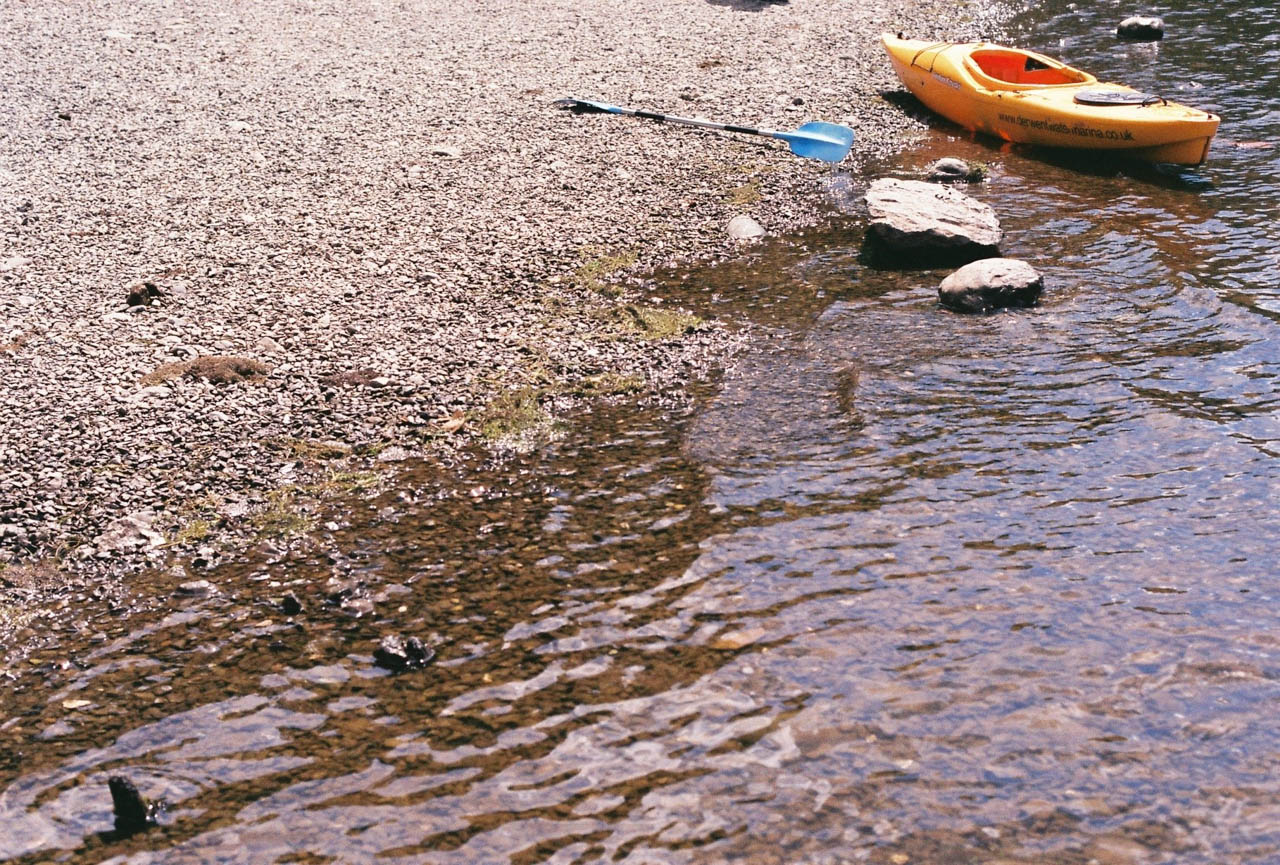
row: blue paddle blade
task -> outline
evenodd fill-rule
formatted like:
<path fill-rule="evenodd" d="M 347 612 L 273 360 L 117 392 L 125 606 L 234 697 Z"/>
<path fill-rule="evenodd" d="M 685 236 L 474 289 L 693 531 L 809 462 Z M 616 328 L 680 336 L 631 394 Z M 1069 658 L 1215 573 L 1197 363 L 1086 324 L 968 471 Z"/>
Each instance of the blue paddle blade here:
<path fill-rule="evenodd" d="M 818 121 L 806 123 L 793 132 L 776 132 L 772 135 L 787 142 L 792 152 L 801 157 L 811 158 L 833 163 L 843 160 L 850 150 L 854 139 L 854 131 L 850 128 L 842 125 Z"/>

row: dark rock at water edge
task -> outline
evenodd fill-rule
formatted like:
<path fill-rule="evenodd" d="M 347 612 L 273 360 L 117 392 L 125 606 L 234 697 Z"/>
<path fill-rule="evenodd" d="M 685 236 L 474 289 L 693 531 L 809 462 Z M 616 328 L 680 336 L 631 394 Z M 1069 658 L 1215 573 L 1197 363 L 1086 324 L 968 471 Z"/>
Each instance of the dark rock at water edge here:
<path fill-rule="evenodd" d="M 148 803 L 139 792 L 134 784 L 123 776 L 112 776 L 107 780 L 112 799 L 115 832 L 122 837 L 129 836 L 155 825 L 159 803 Z"/>
<path fill-rule="evenodd" d="M 435 651 L 424 645 L 418 637 L 412 635 L 406 639 L 398 635 L 388 635 L 382 639 L 379 647 L 374 653 L 374 660 L 377 665 L 393 672 L 424 668 L 435 656 Z"/>
<path fill-rule="evenodd" d="M 928 167 L 926 179 L 931 182 L 939 183 L 954 182 L 981 182 L 986 177 L 986 172 L 983 166 L 977 165 L 955 157 L 945 157 L 938 160 Z"/>
<path fill-rule="evenodd" d="M 946 277 L 939 286 L 939 300 L 945 307 L 961 312 L 982 313 L 1005 307 L 1029 307 L 1037 302 L 1043 290 L 1043 278 L 1032 266 L 1018 259 L 991 258 L 972 262 Z"/>
<path fill-rule="evenodd" d="M 893 266 L 941 263 L 963 263 L 997 255 L 1002 233 L 997 217 L 991 208 L 951 187 L 922 181 L 887 178 L 873 182 L 865 197 L 871 221 L 868 234 L 872 257 L 877 263 Z"/>
<path fill-rule="evenodd" d="M 1162 40 L 1164 33 L 1164 25 L 1161 18 L 1153 16 L 1130 16 L 1122 21 L 1117 27 L 1116 34 L 1118 38 L 1139 41 L 1151 41 Z"/>

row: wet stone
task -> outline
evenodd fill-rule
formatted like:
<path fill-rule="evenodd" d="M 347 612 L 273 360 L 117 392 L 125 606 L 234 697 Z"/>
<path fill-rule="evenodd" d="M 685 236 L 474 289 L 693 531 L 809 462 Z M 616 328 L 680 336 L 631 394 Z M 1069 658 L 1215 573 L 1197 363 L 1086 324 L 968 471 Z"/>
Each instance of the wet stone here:
<path fill-rule="evenodd" d="M 1153 16 L 1131 16 L 1121 21 L 1117 27 L 1116 34 L 1118 38 L 1136 41 L 1153 41 L 1162 40 L 1164 33 L 1164 25 L 1161 18 Z"/>
<path fill-rule="evenodd" d="M 871 219 L 868 233 L 869 240 L 882 257 L 897 263 L 919 264 L 926 261 L 947 261 L 967 262 L 998 254 L 998 245 L 1003 235 L 999 222 L 992 208 L 950 187 L 922 181 L 885 178 L 873 182 L 864 199 Z"/>
<path fill-rule="evenodd" d="M 393 672 L 400 672 L 413 669 L 422 669 L 435 657 L 435 650 L 427 646 L 416 636 L 404 638 L 399 635 L 388 635 L 383 637 L 378 649 L 373 653 L 376 665 Z"/>
<path fill-rule="evenodd" d="M 281 612 L 288 616 L 292 616 L 300 614 L 304 608 L 301 602 L 294 593 L 287 593 L 282 598 L 279 605 Z"/>
<path fill-rule="evenodd" d="M 984 173 L 980 168 L 956 157 L 944 157 L 931 164 L 926 172 L 927 180 L 937 183 L 956 182 L 977 182 L 983 179 Z"/>
<path fill-rule="evenodd" d="M 203 597 L 218 593 L 216 588 L 209 580 L 196 580 L 183 583 L 176 589 L 176 594 L 180 596 L 195 597 Z"/>
<path fill-rule="evenodd" d="M 159 803 L 148 803 L 133 783 L 123 776 L 112 776 L 107 780 L 112 799 L 115 831 L 122 836 L 132 835 L 155 825 Z"/>
<path fill-rule="evenodd" d="M 1029 307 L 1037 302 L 1043 290 L 1043 277 L 1030 265 L 1020 260 L 1001 258 L 992 258 L 976 261 L 962 267 L 944 279 L 939 287 L 939 300 L 944 306 L 960 312 L 981 313 L 1004 307 Z"/>

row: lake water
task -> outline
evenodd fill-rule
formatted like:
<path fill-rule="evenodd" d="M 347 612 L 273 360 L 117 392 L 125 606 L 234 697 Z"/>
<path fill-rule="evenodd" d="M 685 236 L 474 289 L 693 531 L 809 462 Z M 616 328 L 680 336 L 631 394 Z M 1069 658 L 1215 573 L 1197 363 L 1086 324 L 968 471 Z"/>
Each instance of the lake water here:
<path fill-rule="evenodd" d="M 1039 307 L 983 317 L 952 315 L 936 305 L 941 271 L 875 271 L 862 262 L 858 181 L 833 177 L 833 226 L 762 247 L 720 266 L 662 277 L 660 293 L 753 328 L 753 348 L 687 412 L 618 406 L 576 419 L 566 440 L 507 464 L 412 469 L 380 500 L 350 502 L 345 527 L 309 552 L 238 563 L 211 574 L 224 593 L 116 614 L 89 604 L 51 652 L 7 687 L 0 729 L 0 861 L 518 863 L 1255 863 L 1280 861 L 1280 591 L 1275 496 L 1280 478 L 1280 210 L 1280 12 L 1228 0 L 1151 8 L 1169 32 L 1161 44 L 1123 45 L 1110 34 L 1129 7 L 1044 3 L 1015 17 L 1004 37 L 1107 77 L 1220 113 L 1225 119 L 1207 165 L 1182 172 L 1009 148 L 938 124 L 921 146 L 867 172 L 908 176 L 942 154 L 989 163 L 989 181 L 968 191 L 995 207 L 1007 232 L 1003 252 L 1040 268 L 1048 286 Z M 128 839 L 112 838 L 107 776 L 120 773 L 171 805 L 159 828 Z M 370 657 L 385 633 L 419 634 L 439 652 L 428 669 L 387 676 Z M 291 590 L 306 609 L 290 618 L 274 602 Z"/>

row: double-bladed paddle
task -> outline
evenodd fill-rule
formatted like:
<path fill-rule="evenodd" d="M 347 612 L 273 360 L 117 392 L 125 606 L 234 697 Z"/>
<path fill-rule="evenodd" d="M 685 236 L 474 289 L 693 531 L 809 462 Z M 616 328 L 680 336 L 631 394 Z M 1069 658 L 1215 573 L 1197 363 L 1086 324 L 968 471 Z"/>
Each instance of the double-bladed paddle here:
<path fill-rule="evenodd" d="M 604 103 L 574 98 L 557 100 L 556 105 L 578 112 L 598 112 L 633 116 L 663 122 L 769 137 L 786 141 L 792 152 L 799 156 L 833 163 L 841 161 L 850 151 L 854 138 L 854 131 L 847 126 L 819 121 L 809 122 L 790 132 L 751 128 L 720 123 L 707 120 L 676 117 L 647 111 L 624 108 Z"/>

